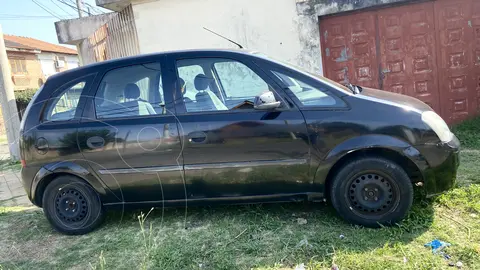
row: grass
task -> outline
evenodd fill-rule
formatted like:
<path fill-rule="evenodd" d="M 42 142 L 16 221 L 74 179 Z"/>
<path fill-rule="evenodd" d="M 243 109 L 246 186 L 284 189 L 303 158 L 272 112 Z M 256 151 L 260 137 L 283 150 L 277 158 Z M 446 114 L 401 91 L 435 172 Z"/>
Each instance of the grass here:
<path fill-rule="evenodd" d="M 0 172 L 11 171 L 11 170 L 16 171 L 20 170 L 21 168 L 21 166 L 20 161 L 14 161 L 9 158 L 10 159 L 6 159 L 0 160 Z"/>
<path fill-rule="evenodd" d="M 303 263 L 307 269 L 330 269 L 334 264 L 344 269 L 452 269 L 442 256 L 433 254 L 424 244 L 434 239 L 446 241 L 453 244 L 445 250 L 451 257 L 450 262 L 462 261 L 464 269 L 480 269 L 480 175 L 477 168 L 480 163 L 480 144 L 475 141 L 477 135 L 464 126 L 476 128 L 474 124 L 455 127 L 462 142 L 470 148 L 461 152 L 461 163 L 458 174 L 458 187 L 432 200 L 417 199 L 407 219 L 400 224 L 388 228 L 370 229 L 348 224 L 341 220 L 329 205 L 310 203 L 209 207 L 190 207 L 186 209 L 160 209 L 118 212 L 109 215 L 104 226 L 89 234 L 81 236 L 65 236 L 53 231 L 40 210 L 35 208 L 9 207 L 0 207 L 0 229 L 2 233 L 0 244 L 0 269 L 240 269 L 292 269 Z"/>
<path fill-rule="evenodd" d="M 457 136 L 459 139 L 463 148 L 474 149 L 480 149 L 480 116 L 475 118 L 469 119 L 453 127 L 452 130 Z"/>
<path fill-rule="evenodd" d="M 0 145 L 5 144 L 9 143 L 8 142 L 7 136 L 5 135 L 0 135 Z"/>

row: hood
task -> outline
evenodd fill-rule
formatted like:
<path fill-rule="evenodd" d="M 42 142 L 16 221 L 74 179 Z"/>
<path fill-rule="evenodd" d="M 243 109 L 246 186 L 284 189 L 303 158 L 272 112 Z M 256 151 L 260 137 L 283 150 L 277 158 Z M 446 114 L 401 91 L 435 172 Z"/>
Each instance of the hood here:
<path fill-rule="evenodd" d="M 363 97 L 369 99 L 376 99 L 375 101 L 393 105 L 397 104 L 403 107 L 409 107 L 421 111 L 431 111 L 433 110 L 430 106 L 419 100 L 413 97 L 386 91 L 370 88 L 363 87 L 363 91 L 359 94 L 355 95 L 357 97 Z"/>

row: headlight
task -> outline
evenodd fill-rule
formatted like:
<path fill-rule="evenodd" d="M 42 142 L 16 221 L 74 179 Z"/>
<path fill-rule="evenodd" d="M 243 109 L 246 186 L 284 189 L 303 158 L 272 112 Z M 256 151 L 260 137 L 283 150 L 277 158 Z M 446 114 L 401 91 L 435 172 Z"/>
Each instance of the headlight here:
<path fill-rule="evenodd" d="M 448 142 L 452 140 L 453 139 L 453 135 L 448 126 L 445 122 L 439 115 L 432 111 L 427 111 L 422 113 L 422 121 L 432 129 L 436 134 L 442 142 Z"/>

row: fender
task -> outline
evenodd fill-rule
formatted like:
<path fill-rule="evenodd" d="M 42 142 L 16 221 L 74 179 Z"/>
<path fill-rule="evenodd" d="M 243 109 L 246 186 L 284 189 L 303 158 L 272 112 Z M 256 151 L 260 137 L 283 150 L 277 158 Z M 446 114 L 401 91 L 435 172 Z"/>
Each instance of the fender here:
<path fill-rule="evenodd" d="M 328 174 L 337 161 L 338 161 L 347 155 L 356 151 L 375 148 L 378 149 L 387 149 L 395 152 L 408 159 L 414 163 L 423 175 L 428 166 L 428 164 L 425 159 L 418 150 L 407 142 L 391 136 L 385 135 L 365 135 L 348 139 L 337 145 L 329 152 L 326 155 L 324 159 L 320 161 L 315 173 L 314 182 L 315 185 L 324 185 Z"/>
<path fill-rule="evenodd" d="M 70 161 L 61 161 L 59 162 L 51 163 L 44 166 L 36 173 L 32 182 L 31 187 L 31 201 L 34 202 L 36 201 L 35 195 L 36 195 L 38 187 L 43 185 L 43 181 L 47 179 L 49 175 L 61 173 L 64 173 L 76 176 L 82 179 L 91 185 L 99 195 L 103 202 L 107 202 L 116 201 L 115 198 L 118 200 L 114 194 L 110 190 L 106 185 L 87 169 L 78 164 L 74 163 Z"/>

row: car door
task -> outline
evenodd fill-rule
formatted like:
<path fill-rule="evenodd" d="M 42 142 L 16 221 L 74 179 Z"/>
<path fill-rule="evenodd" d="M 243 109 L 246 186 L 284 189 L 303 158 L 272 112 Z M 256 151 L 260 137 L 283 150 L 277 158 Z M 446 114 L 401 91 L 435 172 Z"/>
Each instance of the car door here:
<path fill-rule="evenodd" d="M 173 78 L 176 86 L 176 108 L 183 149 L 185 180 L 189 199 L 236 198 L 258 196 L 269 196 L 279 199 L 283 196 L 307 191 L 313 177 L 309 175 L 309 142 L 305 122 L 301 113 L 275 83 L 246 59 L 239 61 L 232 56 L 226 57 L 209 53 L 204 56 L 185 53 L 168 56 L 168 64 L 174 67 Z M 255 96 L 267 90 L 273 91 L 277 99 L 282 101 L 282 105 L 279 109 L 265 110 L 254 110 L 253 103 Z"/>
<path fill-rule="evenodd" d="M 97 79 L 96 87 L 90 93 L 91 98 L 87 102 L 84 114 L 78 130 L 78 144 L 84 157 L 89 163 L 91 167 L 110 189 L 115 192 L 118 198 L 123 202 L 149 202 L 184 198 L 183 177 L 183 167 L 181 155 L 181 146 L 175 117 L 171 93 L 163 88 L 163 69 L 160 59 L 143 63 L 131 63 L 127 66 L 112 67 Z"/>

